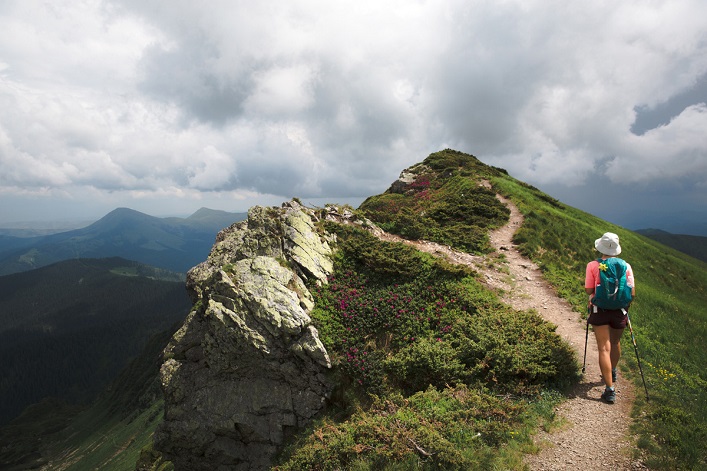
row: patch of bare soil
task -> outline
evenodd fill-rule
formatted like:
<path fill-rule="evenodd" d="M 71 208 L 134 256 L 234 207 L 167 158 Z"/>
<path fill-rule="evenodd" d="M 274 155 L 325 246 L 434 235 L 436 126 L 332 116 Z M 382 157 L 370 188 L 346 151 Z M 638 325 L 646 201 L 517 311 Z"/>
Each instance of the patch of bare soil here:
<path fill-rule="evenodd" d="M 540 430 L 534 439 L 540 449 L 539 453 L 526 456 L 526 464 L 532 470 L 587 469 L 631 470 L 645 468 L 640 461 L 632 459 L 633 441 L 629 433 L 631 421 L 630 412 L 635 393 L 633 385 L 623 378 L 620 371 L 616 382 L 617 402 L 611 406 L 600 399 L 604 386 L 598 364 L 598 353 L 594 337 L 590 329 L 587 345 L 586 372 L 581 381 L 569 394 L 568 399 L 557 408 L 556 413 L 562 425 L 550 433 Z M 542 276 L 540 269 L 530 260 L 522 256 L 512 241 L 513 235 L 523 222 L 523 217 L 512 202 L 498 195 L 499 199 L 511 210 L 510 222 L 490 234 L 490 242 L 497 252 L 486 257 L 471 255 L 453 250 L 447 246 L 425 241 L 409 241 L 387 233 L 378 234 L 381 239 L 406 243 L 422 251 L 445 258 L 451 262 L 471 266 L 485 278 L 487 285 L 501 293 L 503 301 L 519 310 L 535 309 L 545 320 L 557 326 L 556 332 L 574 347 L 581 362 L 584 354 L 586 323 Z M 630 353 L 630 340 L 627 333 L 623 340 L 624 354 Z"/>

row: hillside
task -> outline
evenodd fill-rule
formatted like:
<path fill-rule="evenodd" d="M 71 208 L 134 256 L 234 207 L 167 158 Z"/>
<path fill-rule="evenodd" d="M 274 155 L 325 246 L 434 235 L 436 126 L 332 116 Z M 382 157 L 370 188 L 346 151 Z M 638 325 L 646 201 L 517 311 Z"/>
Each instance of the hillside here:
<path fill-rule="evenodd" d="M 167 329 L 186 315 L 189 305 L 183 282 L 177 275 L 120 258 L 105 259 L 77 259 L 61 262 L 35 270 L 0 277 L 0 398 L 0 425 L 16 416 L 27 406 L 47 397 L 57 398 L 73 404 L 90 402 L 144 346 L 150 337 Z"/>
<path fill-rule="evenodd" d="M 657 229 L 642 229 L 635 232 L 674 249 L 684 253 L 704 262 L 707 262 L 707 237 L 691 235 L 678 234 L 674 234 Z"/>
<path fill-rule="evenodd" d="M 578 379 L 574 350 L 535 312 L 508 307 L 470 266 L 460 266 L 381 237 L 381 229 L 347 208 L 308 209 L 293 200 L 277 208 L 251 208 L 247 220 L 221 232 L 207 260 L 188 275 L 187 285 L 196 304 L 166 349 L 161 378 L 165 395 L 165 420 L 155 433 L 154 447 L 178 469 L 267 469 L 276 462 L 279 469 L 384 469 L 397 463 L 400 470 L 420 467 L 433 455 L 429 465 L 438 469 L 509 468 L 523 458 L 505 449 L 522 446 L 532 421 L 544 421 L 564 388 Z M 488 233 L 508 223 L 510 211 L 482 181 L 503 173 L 462 154 L 454 170 L 441 154 L 441 172 L 427 165 L 418 168 L 425 177 L 394 185 L 395 192 L 386 199 L 380 214 L 408 217 L 404 223 L 394 217 L 387 224 L 416 231 L 415 237 L 434 238 L 482 257 L 493 251 Z M 405 198 L 424 206 L 424 223 L 411 227 L 416 216 Z"/>
<path fill-rule="evenodd" d="M 628 437 L 630 453 L 650 467 L 658 469 L 695 469 L 707 466 L 705 449 L 697 444 L 705 442 L 706 402 L 704 351 L 707 325 L 705 310 L 707 278 L 706 266 L 665 247 L 660 247 L 629 231 L 567 206 L 532 187 L 509 176 L 502 170 L 485 166 L 472 156 L 449 150 L 430 155 L 425 161 L 404 171 L 399 181 L 383 194 L 369 198 L 359 209 L 384 229 L 410 239 L 425 239 L 467 252 L 483 254 L 490 250 L 488 230 L 494 228 L 493 217 L 498 212 L 480 184 L 483 179 L 489 180 L 492 191 L 513 200 L 525 219 L 512 238 L 521 252 L 538 265 L 544 278 L 574 307 L 578 324 L 586 307 L 586 296 L 582 290 L 585 264 L 594 257 L 593 243 L 603 232 L 612 231 L 620 235 L 627 259 L 631 262 L 638 277 L 638 297 L 631 310 L 637 344 L 643 357 L 643 367 L 651 397 L 651 402 L 637 392 L 631 415 L 638 418 L 631 423 L 632 436 Z M 301 469 L 303 463 L 346 459 L 346 439 L 362 448 L 373 444 L 354 437 L 375 432 L 367 427 L 386 420 L 379 408 L 342 423 L 325 421 L 309 438 L 302 441 L 284 469 Z M 452 352 L 441 350 L 433 355 L 453 355 L 441 361 L 423 350 L 410 351 L 411 359 L 420 363 L 412 370 L 403 363 L 394 362 L 399 372 L 408 370 L 421 389 L 425 384 L 452 385 L 456 369 L 466 365 L 474 371 L 481 366 L 491 369 L 504 354 L 500 351 L 477 364 L 467 362 L 465 354 L 455 357 Z M 372 241 L 361 244 L 351 242 L 356 249 L 344 258 L 356 257 L 362 264 L 347 265 L 345 269 L 367 273 L 367 268 L 386 264 L 388 276 L 400 266 L 392 256 L 378 256 Z M 517 345 L 511 361 L 494 374 L 495 380 L 485 384 L 493 396 L 499 388 L 518 387 L 518 379 L 511 379 L 510 385 L 501 380 L 522 357 L 529 362 L 533 354 Z M 627 332 L 624 338 L 623 369 L 641 392 L 642 384 Z M 410 458 L 409 468 L 425 462 L 432 452 L 442 453 L 439 447 L 447 437 L 437 435 L 433 442 L 414 439 L 416 444 L 429 454 Z M 516 438 L 495 442 L 502 451 L 494 466 L 515 468 L 521 465 L 501 464 L 505 453 L 522 445 L 522 426 L 516 425 Z M 452 330 L 439 337 L 460 349 L 465 342 L 453 323 L 448 323 Z M 574 449 L 568 462 L 577 462 L 577 453 L 595 456 L 587 440 L 579 440 L 581 448 Z M 328 319 L 343 312 L 328 307 L 320 329 L 326 339 Z M 503 251 L 489 254 L 488 264 L 503 266 L 505 257 Z M 482 298 L 491 306 L 492 296 L 479 289 L 474 296 L 477 304 Z M 401 279 L 399 286 L 416 301 L 422 293 L 419 289 L 405 289 Z M 350 306 L 351 299 L 326 296 L 325 305 L 332 306 L 341 298 Z M 495 318 L 502 323 L 504 307 L 492 306 Z M 374 464 L 380 455 L 374 453 L 361 460 Z M 368 283 L 352 285 L 358 290 L 375 288 Z M 431 469 L 442 460 L 440 454 L 428 464 Z M 383 368 L 382 378 L 398 375 Z M 597 403 L 591 400 L 583 410 L 592 410 Z M 448 369 L 436 370 L 431 365 L 447 365 Z M 385 441 L 391 438 L 384 433 L 376 438 Z M 477 332 L 472 343 L 480 342 L 481 334 Z M 457 447 L 468 447 L 469 443 L 457 442 Z M 377 376 L 371 383 L 379 385 L 381 377 Z M 361 299 L 370 300 L 369 294 L 361 293 Z M 317 440 L 324 440 L 324 448 L 317 446 Z M 503 335 L 498 331 L 491 336 L 498 339 Z M 481 466 L 492 467 L 494 462 L 488 461 Z M 371 364 L 366 369 L 381 370 Z M 411 260 L 405 266 L 420 264 Z M 482 449 L 491 443 L 477 444 Z M 499 339 L 489 343 L 496 347 Z M 425 414 L 436 413 L 425 408 Z M 405 414 L 416 413 L 406 408 Z M 348 357 L 344 348 L 343 361 Z M 341 450 L 330 453 L 326 449 Z"/>
<path fill-rule="evenodd" d="M 167 386 L 168 415 L 174 425 L 200 428 L 197 435 L 184 428 L 186 441 L 171 441 L 163 423 L 158 445 L 178 458 L 179 447 L 209 445 L 213 454 L 196 454 L 195 469 L 216 469 L 212 462 L 275 438 L 289 445 L 276 457 L 277 469 L 523 469 L 527 454 L 543 459 L 544 451 L 555 447 L 565 454 L 567 467 L 597 459 L 595 433 L 620 442 L 621 458 L 652 469 L 702 469 L 706 467 L 707 384 L 705 374 L 707 275 L 706 264 L 566 205 L 467 154 L 445 149 L 404 171 L 387 192 L 370 198 L 358 208 L 261 208 L 242 226 L 223 232 L 208 258 L 212 272 L 202 272 L 187 282 L 198 301 L 165 353 L 164 384 L 177 377 L 182 382 Z M 593 241 L 605 231 L 617 232 L 638 280 L 638 296 L 630 311 L 651 401 L 647 401 L 628 333 L 624 335 L 619 397 L 627 411 L 600 403 L 594 395 L 601 382 L 591 364 L 585 377 L 580 376 L 577 352 L 584 345 L 568 344 L 565 328 L 583 331 L 586 296 L 582 290 L 585 264 L 595 256 Z M 334 367 L 325 375 L 317 370 L 316 381 L 333 381 L 334 388 L 323 414 L 295 433 L 293 414 L 277 417 L 287 406 L 297 411 L 318 403 L 317 398 L 292 392 L 289 403 L 277 400 L 283 392 L 273 381 L 269 390 L 238 382 L 248 374 L 302 376 L 294 366 L 308 354 L 281 362 L 267 362 L 276 341 L 296 333 L 279 302 L 275 313 L 262 309 L 249 316 L 251 306 L 266 306 L 269 293 L 264 284 L 233 282 L 257 254 L 259 271 L 267 264 L 284 282 L 289 301 L 300 300 L 300 307 L 315 303 L 308 312 Z M 322 239 L 331 242 L 333 267 L 324 284 L 316 284 L 311 270 L 301 268 L 302 252 L 294 258 L 281 238 L 294 227 L 280 224 L 299 213 L 308 215 Z M 100 443 L 102 459 L 82 452 L 73 469 L 123 469 L 136 451 L 119 452 L 133 434 L 137 443 L 143 440 L 130 422 L 113 421 L 111 426 L 88 425 L 83 443 Z M 509 224 L 510 205 L 523 219 L 511 227 L 513 247 L 498 244 L 495 233 Z M 156 400 L 149 409 L 136 409 L 135 421 L 149 431 L 162 407 Z M 163 464 L 165 457 L 148 444 L 143 451 L 140 470 Z M 257 327 L 270 316 L 286 329 L 281 332 Z M 525 291 L 550 284 L 542 303 Z M 243 362 L 244 356 L 266 360 L 267 370 Z M 175 401 L 197 401 L 196 415 Z M 243 423 L 260 412 L 274 421 Z M 530 469 L 556 469 L 556 461 L 536 464 Z M 561 316 L 556 324 L 546 321 L 543 310 Z M 210 430 L 206 417 L 214 407 L 216 426 Z M 574 415 L 568 412 L 568 403 L 580 405 Z M 199 330 L 223 326 L 202 337 Z M 304 287 L 297 276 L 313 277 Z M 230 296 L 243 289 L 244 299 Z M 245 410 L 237 409 L 246 395 Z M 310 354 L 317 348 L 305 343 Z"/>
<path fill-rule="evenodd" d="M 126 208 L 118 208 L 98 221 L 84 228 L 39 237 L 21 238 L 6 236 L 0 237 L 0 275 L 16 273 L 45 266 L 58 261 L 79 258 L 95 258 L 120 257 L 160 268 L 183 273 L 203 260 L 209 252 L 217 232 L 244 217 L 243 213 L 231 213 L 202 208 L 187 218 L 158 218 Z"/>
<path fill-rule="evenodd" d="M 130 362 L 90 406 L 72 406 L 56 399 L 49 398 L 27 408 L 22 415 L 0 430 L 0 470 L 15 471 L 33 469 L 61 469 L 66 470 L 105 469 L 132 470 L 142 448 L 149 444 L 153 433 L 162 416 L 162 401 L 158 378 L 160 353 L 176 326 L 172 327 L 149 338 L 141 353 Z"/>

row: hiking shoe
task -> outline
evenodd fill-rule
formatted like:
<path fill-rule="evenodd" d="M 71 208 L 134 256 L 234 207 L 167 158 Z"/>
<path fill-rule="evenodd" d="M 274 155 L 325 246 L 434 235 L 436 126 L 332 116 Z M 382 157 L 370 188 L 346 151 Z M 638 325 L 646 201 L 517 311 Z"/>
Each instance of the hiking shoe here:
<path fill-rule="evenodd" d="M 612 383 L 615 383 L 617 380 L 617 371 L 616 369 L 612 369 L 611 375 L 612 377 Z"/>
<path fill-rule="evenodd" d="M 614 404 L 616 400 L 616 394 L 615 390 L 610 389 L 606 388 L 604 392 L 601 396 L 601 399 L 610 404 Z"/>

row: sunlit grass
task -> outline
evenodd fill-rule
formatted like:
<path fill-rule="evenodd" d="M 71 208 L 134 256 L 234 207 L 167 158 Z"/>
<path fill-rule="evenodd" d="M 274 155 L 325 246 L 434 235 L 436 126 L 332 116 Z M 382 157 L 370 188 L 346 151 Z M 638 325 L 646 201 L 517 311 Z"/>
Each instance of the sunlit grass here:
<path fill-rule="evenodd" d="M 615 232 L 620 236 L 623 252 L 621 256 L 633 266 L 637 281 L 637 296 L 630 313 L 650 399 L 646 400 L 633 346 L 628 331 L 624 337 L 623 366 L 636 387 L 637 397 L 633 414 L 635 421 L 634 433 L 638 436 L 637 444 L 645 455 L 646 464 L 655 469 L 704 469 L 707 464 L 707 385 L 705 353 L 707 349 L 707 265 L 637 234 L 572 208 L 560 208 L 545 201 L 537 190 L 506 178 L 494 178 L 494 186 L 517 204 L 526 219 L 515 238 L 522 250 L 540 266 L 545 276 L 574 307 L 580 314 L 585 309 L 586 297 L 583 292 L 584 266 L 598 254 L 593 250 L 593 241 L 607 231 Z"/>
<path fill-rule="evenodd" d="M 383 242 L 360 230 L 329 223 L 327 229 L 338 234 L 336 269 L 327 285 L 311 287 L 317 304 L 311 316 L 335 365 L 336 389 L 328 415 L 299 435 L 280 460 L 279 470 L 321 469 L 400 470 L 415 469 L 521 469 L 523 454 L 538 451 L 531 438 L 538 427 L 554 428 L 554 408 L 562 396 L 558 391 L 578 380 L 578 366 L 573 349 L 535 311 L 518 312 L 503 304 L 496 294 L 480 283 L 471 269 L 452 265 L 404 245 Z M 479 175 L 464 168 L 455 170 L 451 161 L 465 162 L 458 153 L 443 152 L 426 159 L 427 168 L 437 168 L 444 176 L 443 182 L 429 174 L 407 194 L 368 199 L 366 215 L 387 221 L 389 229 L 419 212 L 435 208 L 455 220 L 460 197 L 483 195 L 484 209 L 472 200 L 464 203 L 468 211 L 476 212 L 475 228 L 484 228 L 484 241 L 488 230 L 507 217 L 507 210 L 498 212 L 492 191 L 477 191 Z M 420 192 L 425 191 L 425 204 L 419 204 Z M 450 245 L 471 250 L 464 242 Z M 503 270 L 504 258 L 493 261 Z M 407 215 L 402 219 L 396 217 L 396 211 Z"/>

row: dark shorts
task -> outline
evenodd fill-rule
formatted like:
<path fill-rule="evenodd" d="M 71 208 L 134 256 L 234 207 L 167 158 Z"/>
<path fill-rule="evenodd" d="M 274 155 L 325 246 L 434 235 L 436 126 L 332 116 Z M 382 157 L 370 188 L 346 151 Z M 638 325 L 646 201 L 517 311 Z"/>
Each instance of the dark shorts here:
<path fill-rule="evenodd" d="M 588 320 L 589 324 L 597 326 L 608 325 L 615 329 L 624 329 L 627 325 L 627 316 L 620 310 L 606 310 L 598 309 L 598 312 L 592 312 Z"/>

